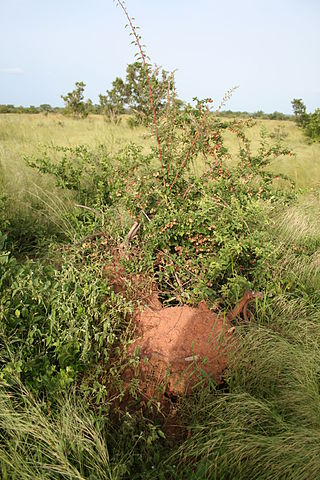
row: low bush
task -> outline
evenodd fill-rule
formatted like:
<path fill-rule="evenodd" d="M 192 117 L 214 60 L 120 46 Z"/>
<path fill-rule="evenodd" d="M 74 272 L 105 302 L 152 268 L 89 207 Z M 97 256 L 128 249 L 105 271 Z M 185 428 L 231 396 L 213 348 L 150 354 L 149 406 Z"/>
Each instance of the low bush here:
<path fill-rule="evenodd" d="M 65 252 L 59 255 L 59 265 L 31 260 L 27 261 L 16 270 L 2 290 L 0 305 L 1 331 L 1 379 L 9 385 L 12 378 L 19 378 L 23 385 L 36 394 L 52 395 L 62 391 L 79 381 L 79 377 L 85 372 L 89 373 L 94 364 L 96 372 L 93 376 L 96 382 L 99 376 L 99 364 L 106 366 L 114 352 L 114 346 L 119 344 L 122 333 L 126 331 L 127 325 L 123 320 L 131 308 L 129 303 L 120 297 L 112 294 L 111 287 L 102 274 L 103 263 L 108 258 L 97 248 L 92 251 Z"/>
<path fill-rule="evenodd" d="M 292 183 L 287 181 L 288 188 L 283 190 L 275 189 L 273 181 L 274 176 L 267 168 L 273 159 L 290 153 L 278 143 L 268 145 L 266 135 L 262 131 L 261 146 L 257 153 L 251 153 L 249 141 L 242 131 L 248 122 L 223 122 L 209 111 L 210 102 L 199 102 L 195 108 L 189 107 L 185 112 L 177 112 L 172 106 L 159 129 L 159 139 L 161 147 L 161 160 L 157 159 L 159 151 L 143 152 L 142 147 L 131 144 L 112 158 L 102 147 L 97 151 L 91 151 L 86 147 L 55 149 L 61 156 L 55 159 L 46 154 L 42 157 L 32 159 L 27 162 L 43 173 L 50 173 L 56 177 L 58 187 L 67 188 L 75 193 L 77 200 L 90 208 L 103 209 L 105 216 L 110 217 L 110 212 L 122 212 L 141 224 L 139 241 L 143 246 L 143 261 L 140 256 L 136 265 L 127 266 L 132 269 L 153 270 L 164 298 L 169 301 L 195 303 L 204 298 L 216 300 L 222 296 L 232 302 L 248 288 L 265 289 L 268 281 L 272 281 L 272 271 L 265 265 L 272 265 L 277 254 L 277 249 L 268 235 L 266 227 L 270 210 L 274 204 L 288 202 L 293 196 Z M 230 130 L 240 142 L 239 157 L 232 162 L 223 141 L 222 132 Z M 192 173 L 193 162 L 202 162 L 204 173 L 199 177 Z M 174 124 L 170 123 L 174 114 Z"/>

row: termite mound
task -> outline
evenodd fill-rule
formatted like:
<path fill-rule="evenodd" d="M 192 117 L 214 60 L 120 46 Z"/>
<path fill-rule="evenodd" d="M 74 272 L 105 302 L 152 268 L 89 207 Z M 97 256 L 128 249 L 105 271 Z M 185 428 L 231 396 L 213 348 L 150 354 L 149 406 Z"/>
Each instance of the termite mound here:
<path fill-rule="evenodd" d="M 247 292 L 232 311 L 226 315 L 220 315 L 209 309 L 206 302 L 202 301 L 197 307 L 181 306 L 163 308 L 160 303 L 156 307 L 150 306 L 136 313 L 135 317 L 136 327 L 136 338 L 128 349 L 128 355 L 136 358 L 139 364 L 140 387 L 147 398 L 157 397 L 161 395 L 172 396 L 190 393 L 194 387 L 205 377 L 213 379 L 217 384 L 221 382 L 223 373 L 228 365 L 229 359 L 236 345 L 233 333 L 235 329 L 231 323 L 243 310 L 245 319 L 248 302 L 261 295 L 253 292 Z"/>
<path fill-rule="evenodd" d="M 211 378 L 217 383 L 221 383 L 223 373 L 228 365 L 230 357 L 236 346 L 232 321 L 242 313 L 246 322 L 249 314 L 247 307 L 248 302 L 261 297 L 261 293 L 247 291 L 231 312 L 222 315 L 210 309 L 204 300 L 196 307 L 187 306 L 163 307 L 160 301 L 156 284 L 147 280 L 143 275 L 127 275 L 120 261 L 123 254 L 119 252 L 105 268 L 104 272 L 113 286 L 115 293 L 126 296 L 128 292 L 128 286 L 134 285 L 136 296 L 144 306 L 136 310 L 133 316 L 133 322 L 135 326 L 135 337 L 133 341 L 127 348 L 128 363 L 135 366 L 126 370 L 126 379 L 128 383 L 134 378 L 138 380 L 141 393 L 147 398 L 169 397 L 189 393 L 205 377 Z"/>

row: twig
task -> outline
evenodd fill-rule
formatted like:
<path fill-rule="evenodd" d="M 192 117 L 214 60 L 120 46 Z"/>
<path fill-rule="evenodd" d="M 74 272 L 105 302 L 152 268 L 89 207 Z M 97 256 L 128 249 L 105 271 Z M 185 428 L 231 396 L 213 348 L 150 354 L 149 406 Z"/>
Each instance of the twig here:
<path fill-rule="evenodd" d="M 168 257 L 171 261 L 176 263 L 177 266 L 182 268 L 186 271 L 190 273 L 194 278 L 199 279 L 199 275 L 194 274 L 190 269 L 185 266 L 183 266 L 177 262 L 175 258 L 162 250 L 159 251 L 163 254 L 163 255 Z"/>
<path fill-rule="evenodd" d="M 178 179 L 180 174 L 184 168 L 189 158 L 189 156 L 199 137 L 204 125 L 204 124 L 209 110 L 208 107 L 203 116 L 201 124 L 196 132 L 195 136 L 189 149 L 186 154 L 184 159 L 181 163 L 180 167 L 177 171 L 175 177 L 170 186 L 169 188 L 170 192 Z"/>
<path fill-rule="evenodd" d="M 257 298 L 261 299 L 263 295 L 262 294 L 261 292 L 247 291 L 245 293 L 238 303 L 233 309 L 227 316 L 229 320 L 230 321 L 234 320 L 245 308 L 245 315 L 247 314 L 246 307 L 247 303 Z"/>
<path fill-rule="evenodd" d="M 130 242 L 134 237 L 137 233 L 141 225 L 140 223 L 136 222 L 135 222 L 127 235 L 125 241 L 126 244 L 130 243 Z"/>
<path fill-rule="evenodd" d="M 181 295 L 182 294 L 184 293 L 182 284 L 176 272 L 174 272 L 175 278 L 178 284 L 180 291 Z"/>
<path fill-rule="evenodd" d="M 106 234 L 107 233 L 99 231 L 101 232 L 96 232 L 92 234 L 87 235 L 79 241 L 75 243 L 71 244 L 74 246 L 77 246 L 81 245 L 88 240 L 93 240 L 100 237 L 106 236 Z"/>
<path fill-rule="evenodd" d="M 98 216 L 102 217 L 103 215 L 102 213 L 90 207 L 84 205 L 78 204 L 74 205 L 79 208 L 85 209 L 92 212 L 93 213 Z"/>
<path fill-rule="evenodd" d="M 148 215 L 143 211 L 145 210 L 141 210 L 141 211 L 148 221 L 151 222 L 151 220 Z"/>
<path fill-rule="evenodd" d="M 240 87 L 238 86 L 233 86 L 225 93 L 223 98 L 215 113 L 219 113 L 223 107 L 232 96 L 235 90 L 236 90 Z"/>
<path fill-rule="evenodd" d="M 184 200 L 194 185 L 189 185 L 185 191 L 183 195 L 183 198 Z"/>

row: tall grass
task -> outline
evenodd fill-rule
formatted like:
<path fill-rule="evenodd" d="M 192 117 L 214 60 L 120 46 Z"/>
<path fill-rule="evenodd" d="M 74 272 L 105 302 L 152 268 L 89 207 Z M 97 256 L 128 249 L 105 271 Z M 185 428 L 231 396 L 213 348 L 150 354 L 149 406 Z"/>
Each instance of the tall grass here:
<path fill-rule="evenodd" d="M 273 322 L 268 326 L 252 326 L 243 331 L 239 341 L 240 348 L 230 366 L 229 380 L 230 392 L 216 397 L 210 400 L 208 396 L 195 415 L 190 439 L 181 449 L 180 454 L 184 460 L 193 458 L 199 461 L 199 471 L 203 472 L 204 478 L 297 479 L 319 478 L 320 472 L 319 456 L 320 424 L 320 396 L 319 392 L 320 358 L 320 317 L 319 312 L 307 315 L 295 302 L 285 306 L 282 301 L 282 308 L 274 312 Z"/>
<path fill-rule="evenodd" d="M 1 431 L 0 462 L 1 476 L 2 480 L 25 479 L 41 479 L 45 480 L 56 479 L 84 480 L 89 478 L 100 480 L 115 480 L 123 478 L 123 474 L 127 472 L 126 462 L 129 453 L 123 452 L 123 457 L 110 459 L 107 442 L 102 430 L 94 420 L 94 416 L 87 411 L 84 403 L 80 404 L 74 397 L 61 398 L 58 406 L 53 416 L 42 410 L 41 405 L 33 398 L 31 394 L 20 385 L 13 395 L 1 387 L 0 394 L 0 427 Z"/>
<path fill-rule="evenodd" d="M 259 148 L 259 139 L 261 128 L 265 129 L 268 136 L 275 142 L 280 138 L 285 146 L 289 147 L 296 156 L 286 156 L 275 160 L 272 166 L 275 172 L 280 172 L 287 175 L 294 180 L 299 188 L 316 187 L 320 185 L 320 143 L 309 143 L 302 131 L 297 126 L 294 122 L 285 120 L 281 121 L 275 120 L 256 120 L 255 125 L 246 131 L 246 133 L 251 143 L 253 152 Z M 226 134 L 226 143 L 233 157 L 237 155 L 237 145 L 231 134 Z"/>
<path fill-rule="evenodd" d="M 130 142 L 143 143 L 147 150 L 154 142 L 144 127 L 129 128 L 125 116 L 119 125 L 105 122 L 102 116 L 95 115 L 81 121 L 58 114 L 47 115 L 15 114 L 1 114 L 0 119 L 0 162 L 3 168 L 8 190 L 14 195 L 32 190 L 35 182 L 43 186 L 44 179 L 39 177 L 36 172 L 27 168 L 24 163 L 24 155 L 31 155 L 36 152 L 40 145 L 52 144 L 66 146 L 85 144 L 93 147 L 102 144 L 107 145 L 111 153 L 118 151 L 121 147 Z M 308 144 L 304 136 L 294 122 L 270 120 L 266 121 L 258 120 L 256 125 L 246 132 L 254 150 L 259 147 L 259 135 L 262 124 L 271 135 L 277 128 L 286 134 L 283 139 L 284 143 L 290 147 L 297 157 L 286 157 L 278 160 L 274 170 L 288 174 L 297 181 L 299 188 L 320 185 L 320 145 L 316 143 Z M 237 153 L 238 145 L 234 136 L 226 134 L 226 143 L 232 155 Z"/>
<path fill-rule="evenodd" d="M 25 162 L 25 157 L 29 157 L 35 154 L 41 155 L 42 147 L 47 145 L 71 146 L 84 144 L 94 148 L 104 144 L 110 153 L 115 153 L 128 143 L 133 142 L 141 143 L 142 138 L 146 149 L 153 143 L 143 127 L 129 128 L 125 117 L 119 125 L 106 122 L 102 116 L 91 116 L 81 121 L 58 114 L 49 115 L 39 114 L 35 115 L 23 114 L 1 114 L 0 119 L 0 188 L 9 196 L 8 209 L 8 215 L 11 219 L 12 230 L 15 230 L 14 241 L 19 244 L 19 249 L 31 251 L 23 246 L 34 243 L 39 244 L 33 237 L 32 233 L 38 226 L 42 224 L 42 239 L 48 238 L 54 234 L 63 232 L 70 236 L 71 226 L 65 215 L 70 211 L 72 203 L 67 195 L 55 187 L 53 179 L 39 175 L 35 170 L 28 167 Z"/>
<path fill-rule="evenodd" d="M 278 221 L 277 232 L 282 239 L 287 242 L 305 245 L 311 242 L 319 242 L 320 236 L 320 191 L 314 191 L 313 194 L 304 197 L 300 197 L 298 203 L 287 209 L 277 220 Z"/>

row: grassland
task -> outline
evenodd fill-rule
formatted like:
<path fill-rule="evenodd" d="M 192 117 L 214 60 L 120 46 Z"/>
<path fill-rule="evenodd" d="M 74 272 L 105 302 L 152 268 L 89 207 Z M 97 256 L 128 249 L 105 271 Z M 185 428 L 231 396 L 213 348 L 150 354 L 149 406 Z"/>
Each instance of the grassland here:
<path fill-rule="evenodd" d="M 134 142 L 148 144 L 148 135 L 144 128 L 130 129 L 124 120 L 119 126 L 105 122 L 103 116 L 94 116 L 80 121 L 72 118 L 57 114 L 49 115 L 5 114 L 0 116 L 0 156 L 4 179 L 7 191 L 15 198 L 20 198 L 27 191 L 32 191 L 35 184 L 45 189 L 45 184 L 35 172 L 27 167 L 24 160 L 25 156 L 30 156 L 40 151 L 42 146 L 52 144 L 62 146 L 72 146 L 84 144 L 92 147 L 96 147 L 101 144 L 105 144 L 111 153 L 115 152 L 122 146 L 130 142 Z"/>
<path fill-rule="evenodd" d="M 14 114 L 3 114 L 0 118 L 1 163 L 4 171 L 6 181 L 14 192 L 15 187 L 20 191 L 25 188 L 35 173 L 27 169 L 23 160 L 25 156 L 34 154 L 41 145 L 52 144 L 66 146 L 84 144 L 94 147 L 104 143 L 112 153 L 129 142 L 142 143 L 147 148 L 154 143 L 149 133 L 142 127 L 133 129 L 128 126 L 125 117 L 119 125 L 114 125 L 105 121 L 103 117 L 95 115 L 81 121 L 57 114 L 50 115 Z M 277 162 L 276 169 L 291 176 L 300 188 L 320 185 L 320 143 L 309 143 L 301 130 L 291 121 L 257 120 L 255 126 L 248 130 L 248 137 L 252 142 L 252 149 L 258 148 L 261 128 L 263 125 L 275 139 L 282 138 L 285 145 L 289 147 L 296 156 L 282 159 Z M 227 145 L 233 155 L 237 152 L 238 146 L 233 136 L 226 134 Z"/>
<path fill-rule="evenodd" d="M 253 151 L 258 151 L 261 128 L 265 128 L 268 140 L 273 144 L 280 138 L 296 155 L 279 157 L 269 167 L 275 174 L 284 173 L 297 182 L 296 198 L 278 204 L 268 200 L 259 215 L 260 197 L 246 213 L 251 216 L 254 247 L 251 259 L 261 258 L 259 265 L 252 267 L 254 286 L 263 289 L 263 301 L 255 305 L 254 318 L 249 324 L 235 324 L 238 347 L 225 373 L 223 385 L 202 381 L 191 395 L 176 399 L 175 403 L 164 408 L 143 398 L 135 383 L 131 385 L 132 402 L 124 402 L 123 348 L 132 336 L 132 327 L 127 318 L 137 306 L 132 283 L 127 298 L 115 294 L 103 273 L 105 265 L 112 260 L 112 250 L 123 241 L 132 221 L 124 222 L 125 206 L 116 202 L 121 196 L 118 184 L 108 193 L 106 205 L 96 198 L 91 211 L 74 211 L 74 193 L 57 187 L 52 175 L 43 175 L 26 165 L 24 157 L 42 156 L 42 145 L 72 146 L 88 145 L 91 153 L 84 157 L 85 167 L 95 164 L 99 144 L 105 148 L 99 160 L 109 176 L 123 170 L 128 177 L 134 174 L 131 164 L 143 157 L 133 149 L 117 156 L 117 152 L 130 142 L 142 144 L 142 152 L 147 153 L 154 144 L 154 138 L 142 127 L 130 129 L 124 117 L 119 125 L 112 125 L 96 115 L 81 121 L 51 114 L 45 115 L 0 115 L 0 185 L 7 198 L 0 203 L 0 364 L 0 473 L 3 480 L 34 479 L 110 480 L 125 479 L 244 479 L 305 480 L 320 478 L 320 396 L 319 392 L 320 372 L 320 143 L 309 144 L 294 123 L 289 121 L 258 121 L 247 133 Z M 150 237 L 152 230 L 148 222 L 141 246 L 137 241 L 134 247 L 137 261 L 125 264 L 128 271 L 142 272 L 154 282 Z M 230 223 L 248 225 L 239 202 L 224 210 Z M 243 280 L 232 259 L 229 290 L 220 289 L 233 300 L 233 287 L 242 288 Z M 174 203 L 174 195 L 156 219 L 155 238 L 161 237 L 159 225 L 170 223 L 170 209 Z M 238 140 L 227 132 L 224 140 L 234 161 L 238 155 Z M 80 237 L 101 230 L 106 231 L 106 239 L 77 243 Z M 211 211 L 212 198 L 208 194 L 197 214 L 205 210 L 201 223 Z M 183 223 L 184 207 L 178 204 L 172 214 Z M 192 172 L 201 173 L 204 165 L 200 162 L 192 165 Z M 86 199 L 87 191 L 81 183 L 78 190 Z M 98 197 L 100 190 L 93 185 L 90 190 Z M 221 219 L 221 236 L 227 236 Z M 225 243 L 228 256 L 233 244 Z"/>
<path fill-rule="evenodd" d="M 286 146 L 294 153 L 295 157 L 283 157 L 277 160 L 274 165 L 274 169 L 287 175 L 294 179 L 298 187 L 302 188 L 307 187 L 315 187 L 319 186 L 320 180 L 319 159 L 320 151 L 320 147 L 319 143 L 309 143 L 302 130 L 298 128 L 293 121 L 257 120 L 255 126 L 248 131 L 248 137 L 251 141 L 253 150 L 259 146 L 259 135 L 263 127 L 267 130 L 267 134 L 276 140 L 281 139 Z M 232 153 L 236 153 L 236 146 L 232 139 L 230 139 L 229 147 Z"/>

